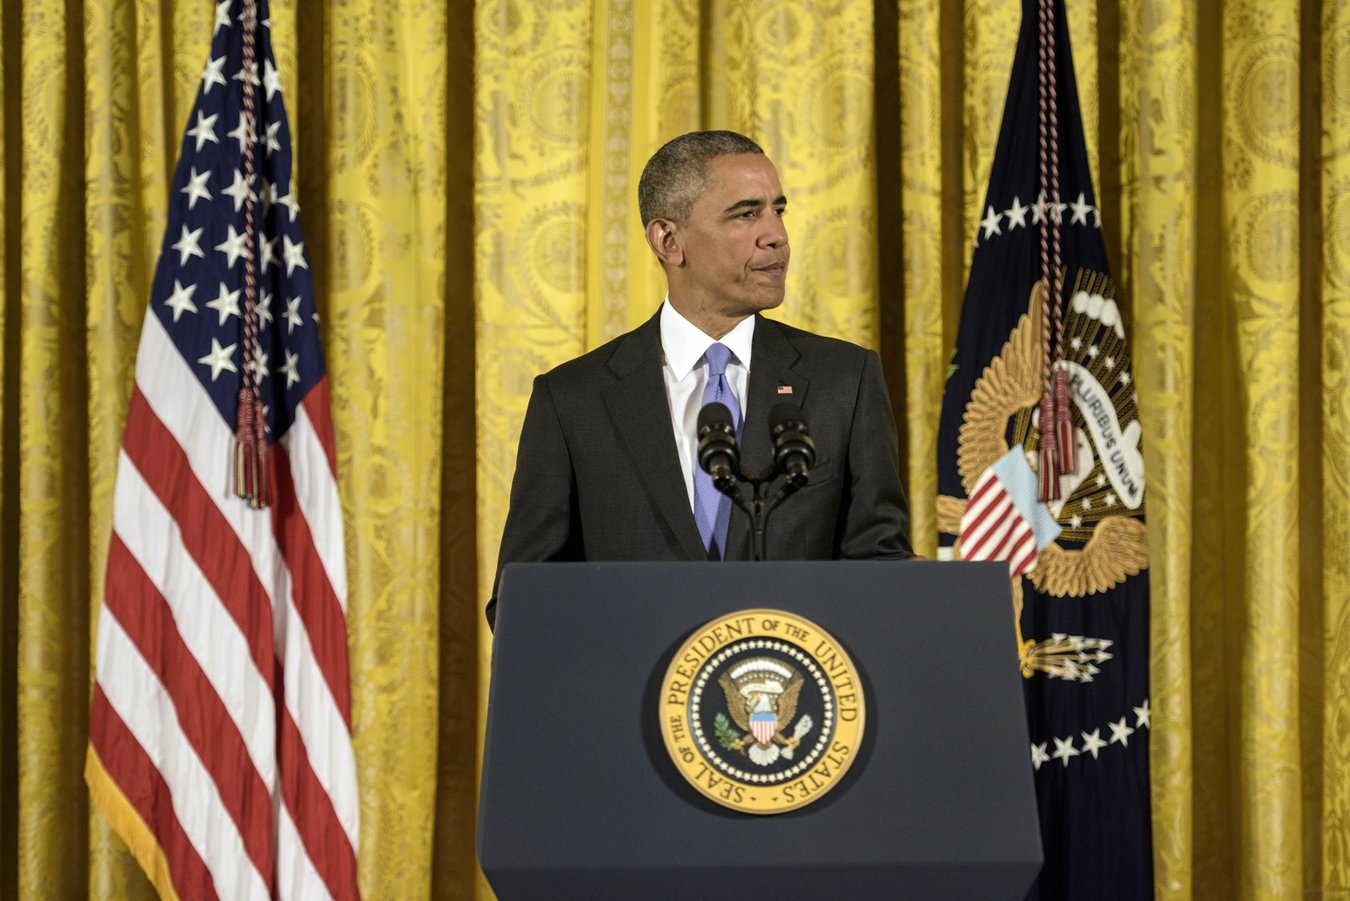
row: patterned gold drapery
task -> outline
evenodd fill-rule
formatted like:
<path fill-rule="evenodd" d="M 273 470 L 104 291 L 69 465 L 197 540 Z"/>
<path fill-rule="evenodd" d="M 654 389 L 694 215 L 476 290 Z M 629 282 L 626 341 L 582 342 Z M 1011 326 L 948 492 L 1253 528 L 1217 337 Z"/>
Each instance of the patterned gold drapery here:
<path fill-rule="evenodd" d="M 366 897 L 488 897 L 472 860 L 474 801 L 489 638 L 482 620 L 531 376 L 644 320 L 659 302 L 663 283 L 641 240 L 633 197 L 637 172 L 661 141 L 693 127 L 734 127 L 760 139 L 777 162 L 788 194 L 795 254 L 783 319 L 881 348 L 898 411 L 918 549 L 935 547 L 935 433 L 943 379 L 1003 104 L 1021 0 L 450 0 L 273 0 L 271 26 L 296 145 L 300 197 L 328 350 L 347 541 L 355 732 L 362 798 L 361 884 Z M 1160 898 L 1350 898 L 1350 15 L 1340 0 L 1068 0 L 1077 71 L 1106 238 L 1130 332 L 1145 431 L 1153 609 L 1153 785 L 1156 882 Z M 0 14 L 3 332 L 0 364 L 0 897 L 146 898 L 150 889 L 89 803 L 81 780 L 92 634 L 108 541 L 113 473 L 173 165 L 210 36 L 213 3 L 140 0 L 11 0 Z"/>

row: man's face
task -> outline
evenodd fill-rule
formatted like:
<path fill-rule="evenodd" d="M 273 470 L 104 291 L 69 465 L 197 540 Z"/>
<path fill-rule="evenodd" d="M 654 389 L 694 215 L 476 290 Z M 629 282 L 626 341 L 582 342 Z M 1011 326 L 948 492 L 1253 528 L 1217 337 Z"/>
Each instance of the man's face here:
<path fill-rule="evenodd" d="M 752 153 L 717 156 L 706 165 L 708 188 L 694 204 L 687 221 L 677 228 L 683 259 L 677 281 L 673 277 L 671 297 L 685 315 L 741 318 L 782 304 L 790 250 L 783 219 L 786 202 L 775 167 L 765 155 Z"/>

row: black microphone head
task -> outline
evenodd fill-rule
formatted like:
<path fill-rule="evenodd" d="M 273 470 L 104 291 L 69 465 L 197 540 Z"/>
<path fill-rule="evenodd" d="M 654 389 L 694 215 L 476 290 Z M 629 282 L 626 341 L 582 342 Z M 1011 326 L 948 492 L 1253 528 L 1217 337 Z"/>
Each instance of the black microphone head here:
<path fill-rule="evenodd" d="M 781 401 L 773 406 L 769 411 L 768 420 L 770 430 L 772 435 L 780 434 L 790 424 L 794 424 L 800 427 L 800 431 L 807 431 L 799 406 L 789 401 Z"/>
<path fill-rule="evenodd" d="M 815 463 L 815 448 L 800 407 L 790 402 L 779 402 L 769 411 L 769 423 L 776 468 L 787 475 L 789 486 L 794 489 L 806 484 L 810 468 Z"/>
<path fill-rule="evenodd" d="M 715 487 L 724 492 L 735 485 L 737 469 L 739 465 L 739 451 L 732 414 L 725 404 L 714 402 L 706 405 L 699 411 L 697 434 L 698 439 L 697 458 L 700 467 L 712 477 Z"/>
<path fill-rule="evenodd" d="M 721 431 L 734 433 L 732 414 L 725 404 L 718 402 L 711 402 L 702 407 L 697 417 L 697 434 L 701 437 L 705 434 L 705 429 L 714 428 Z"/>

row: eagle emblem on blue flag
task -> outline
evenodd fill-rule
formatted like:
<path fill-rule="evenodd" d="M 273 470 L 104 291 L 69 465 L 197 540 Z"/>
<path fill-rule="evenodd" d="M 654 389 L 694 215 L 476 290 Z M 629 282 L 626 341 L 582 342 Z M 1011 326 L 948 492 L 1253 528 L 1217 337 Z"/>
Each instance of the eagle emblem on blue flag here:
<path fill-rule="evenodd" d="M 1023 313 L 1007 342 L 975 382 L 957 436 L 957 470 L 971 500 L 944 497 L 940 528 L 958 536 L 955 553 L 963 559 L 1008 559 L 1013 577 L 1026 573 L 1039 592 L 1052 596 L 1084 598 L 1112 589 L 1147 567 L 1148 551 L 1144 514 L 1144 473 L 1137 404 L 1123 328 L 1109 278 L 1087 268 L 1079 271 L 1066 313 L 1066 356 L 1057 365 L 1067 372 L 1074 412 L 1075 469 L 1059 475 L 1058 499 L 1041 503 L 1021 492 L 1023 500 L 1007 518 L 1016 521 L 1016 508 L 1026 510 L 1025 517 L 1051 519 L 1054 525 L 1041 524 L 1034 553 L 1019 556 L 1011 552 L 967 555 L 966 549 L 1015 547 L 1016 525 L 1005 527 L 1008 540 L 991 541 L 971 512 L 984 497 L 979 487 L 1002 469 L 1012 469 L 1022 478 L 1005 480 L 1020 485 L 1035 468 L 1040 439 L 1039 406 L 1043 388 L 1040 356 L 1041 318 Z M 1060 677 L 1090 682 L 1110 656 L 1111 639 L 1056 633 L 1038 640 L 1023 638 L 1021 579 L 1012 579 L 1021 665 L 1025 676 L 1037 671 Z M 1037 282 L 1028 304 L 1036 310 L 1045 289 Z"/>

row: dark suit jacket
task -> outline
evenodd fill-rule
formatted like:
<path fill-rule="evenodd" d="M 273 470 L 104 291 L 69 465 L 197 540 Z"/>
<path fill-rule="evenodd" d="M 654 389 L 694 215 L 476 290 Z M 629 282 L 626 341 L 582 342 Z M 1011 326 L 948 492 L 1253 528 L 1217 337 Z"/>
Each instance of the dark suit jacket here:
<path fill-rule="evenodd" d="M 707 560 L 677 456 L 662 371 L 659 313 L 637 329 L 536 378 L 524 422 L 497 573 L 509 562 Z M 759 472 L 772 461 L 767 413 L 778 402 L 789 400 L 800 404 L 817 450 L 808 485 L 789 498 L 769 516 L 765 554 L 770 560 L 907 558 L 913 554 L 907 534 L 907 507 L 900 483 L 895 425 L 876 352 L 842 341 L 824 337 L 759 317 L 756 322 L 742 437 L 742 465 L 747 472 Z M 751 558 L 748 516 L 733 507 L 726 559 Z M 495 580 L 487 620 L 494 622 L 497 589 Z M 791 394 L 779 394 L 779 386 L 791 386 Z"/>

